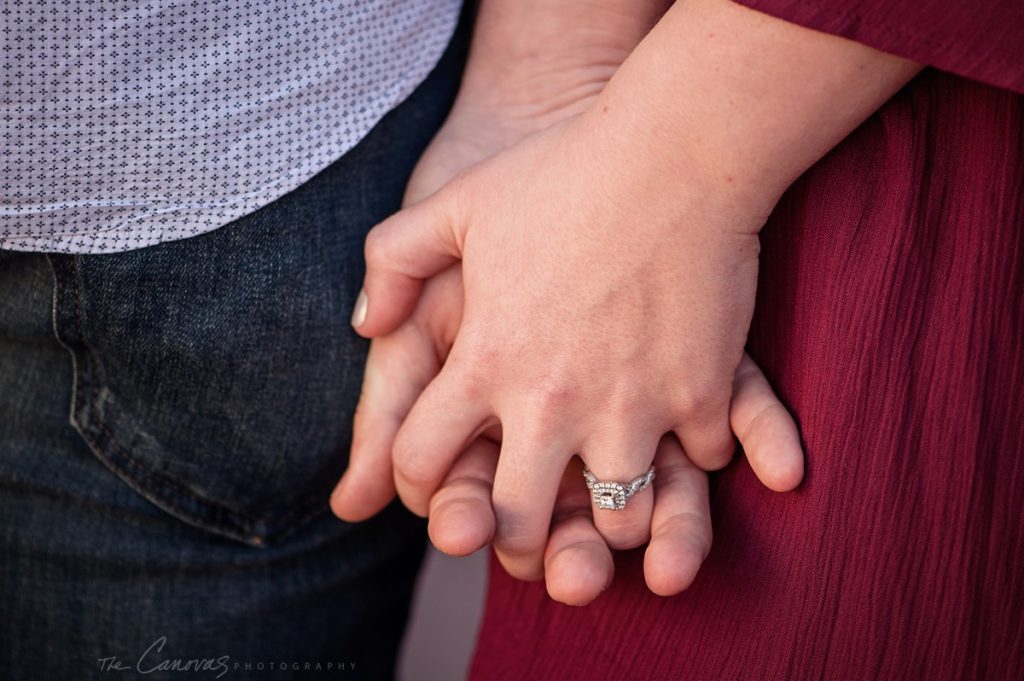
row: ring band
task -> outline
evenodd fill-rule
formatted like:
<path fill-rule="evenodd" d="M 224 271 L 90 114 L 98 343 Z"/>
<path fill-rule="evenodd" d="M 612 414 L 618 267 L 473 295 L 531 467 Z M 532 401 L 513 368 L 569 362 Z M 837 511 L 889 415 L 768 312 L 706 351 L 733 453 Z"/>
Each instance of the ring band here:
<path fill-rule="evenodd" d="M 655 476 L 655 469 L 652 465 L 647 472 L 627 483 L 599 481 L 588 468 L 584 468 L 583 475 L 591 495 L 594 506 L 599 509 L 614 510 L 625 510 L 628 499 L 637 493 L 650 486 Z"/>

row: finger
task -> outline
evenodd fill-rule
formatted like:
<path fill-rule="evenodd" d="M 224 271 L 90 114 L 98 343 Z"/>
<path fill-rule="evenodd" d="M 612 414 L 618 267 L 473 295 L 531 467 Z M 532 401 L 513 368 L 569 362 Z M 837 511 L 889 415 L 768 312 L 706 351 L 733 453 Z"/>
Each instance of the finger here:
<path fill-rule="evenodd" d="M 675 437 L 669 434 L 659 444 L 655 462 L 657 472 L 654 483 L 654 505 L 650 543 L 646 551 L 644 561 L 645 580 L 651 590 L 658 595 L 667 596 L 676 594 L 688 588 L 694 579 L 711 546 L 712 530 L 710 515 L 707 474 L 696 467 L 688 460 Z"/>
<path fill-rule="evenodd" d="M 729 463 L 735 451 L 735 440 L 729 426 L 729 394 L 723 394 L 696 406 L 683 414 L 682 424 L 674 430 L 688 458 L 701 469 L 708 471 L 721 469 Z"/>
<path fill-rule="evenodd" d="M 652 463 L 660 434 L 646 435 L 626 430 L 621 435 L 602 439 L 584 446 L 581 457 L 604 491 L 602 496 L 610 505 L 623 500 L 625 491 L 633 480 L 646 474 Z M 593 513 L 595 527 L 612 549 L 624 550 L 640 546 L 647 542 L 650 536 L 653 496 L 650 489 L 641 489 L 625 500 L 625 507 L 617 510 L 602 508 L 602 502 L 595 503 Z"/>
<path fill-rule="evenodd" d="M 559 488 L 554 510 L 551 532 L 544 557 L 544 573 L 547 590 L 552 599 L 570 605 L 580 606 L 591 602 L 611 583 L 614 573 L 614 563 L 611 551 L 594 524 L 591 508 L 591 497 L 583 482 L 582 472 L 583 466 L 579 459 L 574 458 L 567 467 Z"/>
<path fill-rule="evenodd" d="M 334 512 L 343 519 L 353 521 L 366 519 L 382 509 L 396 494 L 393 477 L 392 452 L 395 436 L 419 395 L 440 370 L 442 359 L 446 357 L 461 321 L 462 306 L 461 269 L 455 266 L 430 279 L 425 285 L 423 298 L 413 317 L 393 332 L 371 342 L 363 379 L 362 390 L 354 421 L 353 438 L 348 469 L 336 488 L 331 503 Z"/>
<path fill-rule="evenodd" d="M 746 353 L 737 371 L 734 382 L 734 391 L 730 414 L 732 429 L 737 435 L 752 469 L 763 484 L 774 491 L 789 491 L 799 486 L 804 474 L 804 458 L 798 428 L 793 418 L 777 397 L 760 369 Z"/>
<path fill-rule="evenodd" d="M 487 403 L 475 391 L 479 386 L 472 383 L 453 354 L 436 378 L 425 388 L 406 418 L 395 439 L 393 450 L 394 476 L 397 492 L 405 505 L 414 513 L 425 516 L 429 507 L 429 502 L 458 456 L 474 438 L 493 422 L 492 411 Z"/>
<path fill-rule="evenodd" d="M 492 498 L 497 524 L 494 545 L 496 556 L 509 574 L 521 580 L 537 580 L 543 576 L 543 556 L 550 529 L 554 504 L 560 480 L 573 451 L 572 446 L 539 430 L 512 423 L 503 425 L 503 441 L 496 471 Z"/>
<path fill-rule="evenodd" d="M 433 342 L 414 325 L 404 325 L 393 333 L 372 341 L 367 359 L 360 399 L 355 412 L 352 444 L 348 468 L 331 496 L 331 508 L 338 517 L 351 522 L 364 520 L 381 511 L 396 495 L 392 465 L 392 449 L 396 433 L 418 397 L 441 368 Z"/>
<path fill-rule="evenodd" d="M 498 445 L 482 436 L 474 440 L 460 456 L 438 490 L 430 500 L 428 531 L 431 541 L 438 550 L 453 556 L 467 556 L 493 541 L 495 529 L 495 519 L 491 504 L 491 495 L 498 455 Z"/>
<path fill-rule="evenodd" d="M 363 287 L 353 311 L 352 325 L 361 336 L 374 337 L 390 332 L 411 313 L 421 292 L 423 280 L 447 268 L 459 259 L 461 252 L 454 206 L 454 190 L 443 189 L 430 197 L 399 212 L 377 225 L 368 233 L 365 246 L 366 274 Z"/>

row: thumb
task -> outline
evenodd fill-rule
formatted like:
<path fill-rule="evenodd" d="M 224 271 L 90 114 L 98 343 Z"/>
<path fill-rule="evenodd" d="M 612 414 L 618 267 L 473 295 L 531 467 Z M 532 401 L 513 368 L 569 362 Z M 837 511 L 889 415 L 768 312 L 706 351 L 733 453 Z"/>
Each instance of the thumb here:
<path fill-rule="evenodd" d="M 750 357 L 745 353 L 735 375 L 730 413 L 731 426 L 738 439 L 755 474 L 762 483 L 772 490 L 782 492 L 795 489 L 804 477 L 804 457 L 798 427 L 792 416 L 776 395 L 763 373 Z"/>
<path fill-rule="evenodd" d="M 360 335 L 370 338 L 390 332 L 411 314 L 419 298 L 424 280 L 445 269 L 460 259 L 462 242 L 458 232 L 453 191 L 445 188 L 424 200 L 401 211 L 376 226 L 368 233 L 365 246 L 366 272 L 363 286 L 353 312 L 352 325 Z"/>

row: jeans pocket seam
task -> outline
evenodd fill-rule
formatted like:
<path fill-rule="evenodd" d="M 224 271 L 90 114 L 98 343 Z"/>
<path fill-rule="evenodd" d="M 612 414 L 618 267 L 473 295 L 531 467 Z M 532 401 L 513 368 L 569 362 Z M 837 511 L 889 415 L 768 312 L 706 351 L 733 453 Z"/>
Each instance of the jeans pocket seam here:
<path fill-rule="evenodd" d="M 257 547 L 286 536 L 293 530 L 323 513 L 326 507 L 311 496 L 291 501 L 285 506 L 268 509 L 263 515 L 254 515 L 227 505 L 138 460 L 112 427 L 101 405 L 106 400 L 104 392 L 113 397 L 109 389 L 104 390 L 102 363 L 97 353 L 85 340 L 81 316 L 83 305 L 79 261 L 81 256 L 49 258 L 54 277 L 53 329 L 57 340 L 69 353 L 73 362 L 72 389 L 69 422 L 99 460 L 131 488 L 168 514 L 195 527 Z M 68 327 L 61 320 L 72 323 L 74 339 L 60 332 Z M 61 274 L 66 274 L 69 286 L 61 286 Z M 132 416 L 125 413 L 125 417 L 137 431 Z M 117 414 L 124 412 L 114 403 Z"/>

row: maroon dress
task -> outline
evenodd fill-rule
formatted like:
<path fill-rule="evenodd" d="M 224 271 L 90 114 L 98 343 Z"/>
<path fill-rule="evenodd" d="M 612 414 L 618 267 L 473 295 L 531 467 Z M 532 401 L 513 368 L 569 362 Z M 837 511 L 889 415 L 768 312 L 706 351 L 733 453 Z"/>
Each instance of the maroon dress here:
<path fill-rule="evenodd" d="M 484 622 L 471 672 L 473 680 L 658 679 L 706 680 L 901 679 L 1024 679 L 1024 95 L 1024 2 L 799 0 L 740 0 L 755 9 L 932 65 L 797 182 L 781 201 L 763 232 L 762 268 L 749 350 L 798 419 L 807 453 L 807 480 L 792 494 L 775 494 L 762 487 L 742 458 L 711 479 L 715 546 L 690 590 L 672 599 L 654 596 L 644 587 L 641 550 L 617 555 L 615 583 L 589 607 L 571 608 L 549 600 L 542 584 L 512 580 L 494 560 Z"/>

